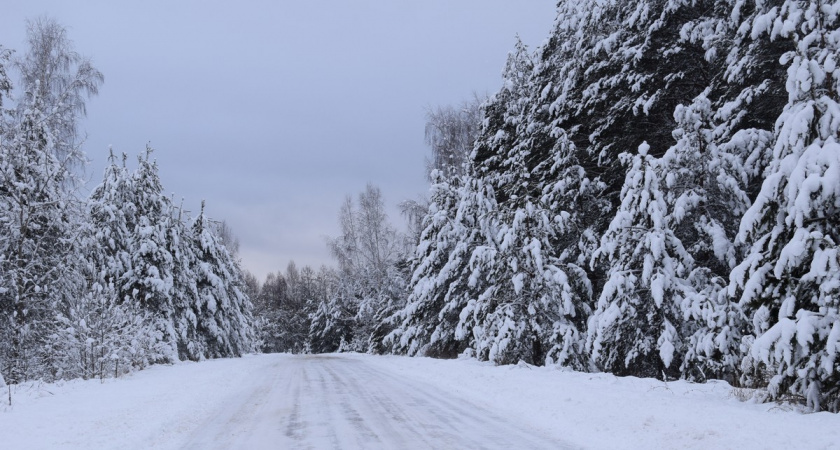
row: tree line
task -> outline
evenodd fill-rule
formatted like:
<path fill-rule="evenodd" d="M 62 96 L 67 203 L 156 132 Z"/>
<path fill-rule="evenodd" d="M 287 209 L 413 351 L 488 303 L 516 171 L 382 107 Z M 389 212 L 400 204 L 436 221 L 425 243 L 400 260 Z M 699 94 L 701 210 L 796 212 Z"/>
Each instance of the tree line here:
<path fill-rule="evenodd" d="M 341 211 L 342 237 L 329 242 L 339 266 L 332 285 L 310 309 L 310 339 L 336 329 L 329 346 L 310 344 L 309 351 L 359 350 L 450 358 L 464 354 L 498 363 L 558 364 L 578 370 L 670 379 L 723 379 L 740 386 L 762 388 L 767 398 L 800 401 L 813 410 L 840 411 L 840 144 L 838 4 L 814 0 L 727 1 L 637 0 L 617 2 L 559 1 L 555 24 L 547 40 L 534 53 L 518 42 L 505 65 L 502 88 L 478 107 L 446 107 L 430 111 L 426 137 L 432 152 L 428 201 L 405 202 L 414 250 L 389 259 L 389 248 L 368 245 L 367 212 L 355 217 L 349 204 Z"/>
<path fill-rule="evenodd" d="M 427 131 L 430 188 L 427 199 L 402 203 L 409 230 L 400 233 L 388 220 L 380 190 L 371 185 L 339 210 L 340 235 L 327 241 L 336 267 L 298 268 L 294 264 L 260 282 L 240 270 L 203 213 L 188 222 L 160 189 L 155 165 L 146 152 L 133 172 L 113 154 L 102 185 L 84 202 L 74 195 L 74 170 L 80 155 L 74 123 L 102 76 L 74 52 L 60 60 L 62 80 L 27 82 L 25 57 L 12 65 L 22 72 L 22 96 L 10 97 L 13 88 L 0 63 L 0 99 L 14 99 L 16 107 L 2 110 L 2 257 L 0 369 L 7 380 L 86 367 L 90 360 L 109 370 L 156 361 L 234 355 L 258 346 L 264 351 L 390 353 L 448 358 L 467 355 L 496 363 L 558 364 L 577 370 L 694 381 L 723 379 L 740 386 L 761 388 L 768 398 L 800 401 L 813 410 L 840 411 L 840 160 L 839 9 L 835 3 L 812 0 L 633 0 L 621 2 L 559 1 L 554 26 L 546 41 L 533 53 L 518 41 L 505 64 L 501 89 L 491 97 L 429 111 Z"/>
<path fill-rule="evenodd" d="M 47 380 L 114 376 L 155 363 L 238 355 L 256 348 L 252 314 L 240 268 L 221 238 L 225 228 L 207 218 L 204 208 L 192 218 L 164 192 L 150 148 L 139 156 L 136 168 L 130 170 L 126 155 L 111 154 L 101 183 L 86 198 L 80 193 L 86 159 L 78 126 L 89 97 L 96 94 L 105 77 L 88 60 L 76 52 L 65 28 L 49 17 L 28 22 L 26 51 L 19 57 L 0 46 L 0 384 L 37 379 Z M 10 81 L 16 73 L 20 82 Z"/>

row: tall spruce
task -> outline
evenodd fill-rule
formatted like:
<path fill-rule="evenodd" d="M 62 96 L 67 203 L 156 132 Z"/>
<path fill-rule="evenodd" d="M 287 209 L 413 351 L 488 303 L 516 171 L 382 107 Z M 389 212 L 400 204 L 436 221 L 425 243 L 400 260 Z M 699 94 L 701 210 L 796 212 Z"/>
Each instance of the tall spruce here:
<path fill-rule="evenodd" d="M 470 220 L 462 209 L 461 194 L 465 177 L 459 176 L 447 177 L 439 171 L 433 171 L 431 175 L 432 182 L 428 210 L 422 222 L 424 228 L 411 263 L 411 277 L 408 284 L 409 294 L 404 308 L 396 312 L 393 319 L 398 326 L 385 338 L 396 352 L 412 355 L 418 354 L 439 357 L 455 357 L 467 348 L 467 341 L 455 337 L 461 311 L 466 306 L 462 292 L 468 288 L 466 281 L 469 258 L 473 245 L 470 237 L 475 234 L 465 234 L 464 220 Z"/>
<path fill-rule="evenodd" d="M 215 234 L 214 228 L 204 214 L 203 201 L 200 214 L 194 219 L 189 237 L 192 241 L 196 257 L 194 270 L 197 296 L 194 300 L 194 311 L 197 317 L 196 328 L 204 347 L 202 356 L 210 358 L 237 356 L 251 352 L 255 349 L 255 340 L 251 312 L 251 301 L 244 292 L 244 284 L 239 266 Z"/>
<path fill-rule="evenodd" d="M 840 410 L 840 369 L 837 358 L 840 347 L 840 253 L 838 228 L 840 204 L 840 146 L 837 142 L 840 118 L 837 62 L 840 58 L 838 35 L 839 11 L 836 4 L 825 2 L 785 1 L 779 9 L 765 4 L 753 23 L 752 34 L 757 38 L 792 40 L 796 49 L 786 53 L 788 104 L 777 120 L 772 159 L 757 198 L 742 220 L 738 239 L 750 246 L 746 258 L 732 273 L 732 292 L 740 292 L 740 302 L 752 320 L 754 339 L 746 359 L 748 366 L 746 381 L 758 382 L 769 376 L 769 391 L 772 399 L 790 395 L 801 396 L 812 409 Z"/>
<path fill-rule="evenodd" d="M 0 370 L 5 371 L 7 380 L 14 383 L 35 376 L 54 377 L 61 370 L 46 341 L 58 324 L 57 313 L 76 295 L 81 295 L 82 280 L 79 259 L 74 256 L 80 236 L 80 227 L 76 226 L 81 216 L 75 190 L 79 176 L 73 171 L 85 160 L 77 135 L 77 120 L 84 114 L 87 97 L 96 94 L 103 77 L 90 63 L 75 52 L 64 28 L 51 19 L 43 18 L 27 23 L 27 50 L 14 65 L 21 74 L 20 92 L 13 110 L 2 110 L 0 130 L 0 264 L 0 309 L 2 313 Z M 10 84 L 4 67 L 10 54 L 0 48 L 0 97 L 9 95 Z"/>

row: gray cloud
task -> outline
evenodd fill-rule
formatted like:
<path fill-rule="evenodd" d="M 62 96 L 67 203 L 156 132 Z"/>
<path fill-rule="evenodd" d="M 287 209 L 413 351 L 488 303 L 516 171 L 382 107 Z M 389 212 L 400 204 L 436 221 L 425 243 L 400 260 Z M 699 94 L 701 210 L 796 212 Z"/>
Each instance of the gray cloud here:
<path fill-rule="evenodd" d="M 330 262 L 322 237 L 338 233 L 336 215 L 345 195 L 360 192 L 368 181 L 380 186 L 396 217 L 396 203 L 424 192 L 424 107 L 457 103 L 476 92 L 494 92 L 500 85 L 500 74 L 517 33 L 533 48 L 547 35 L 554 17 L 554 0 L 505 1 L 476 0 L 407 2 L 318 0 L 302 2 L 110 2 L 5 1 L 0 19 L 0 44 L 22 51 L 26 18 L 48 13 L 68 27 L 79 51 L 90 57 L 107 78 L 99 96 L 91 101 L 85 125 L 92 183 L 98 182 L 110 144 L 117 151 L 137 155 L 149 141 L 155 149 L 164 186 L 194 212 L 202 198 L 207 200 L 209 215 L 228 221 L 241 239 L 243 264 L 258 276 L 284 268 L 290 259 L 315 266 Z"/>

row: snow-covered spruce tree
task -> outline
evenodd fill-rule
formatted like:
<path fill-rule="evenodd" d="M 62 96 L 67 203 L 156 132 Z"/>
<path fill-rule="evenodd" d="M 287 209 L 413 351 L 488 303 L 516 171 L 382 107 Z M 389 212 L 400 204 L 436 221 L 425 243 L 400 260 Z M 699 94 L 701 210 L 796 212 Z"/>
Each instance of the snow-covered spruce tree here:
<path fill-rule="evenodd" d="M 413 355 L 426 355 L 436 357 L 455 357 L 467 347 L 468 342 L 457 339 L 454 332 L 464 305 L 462 291 L 466 288 L 467 266 L 473 245 L 466 239 L 474 233 L 468 234 L 463 224 L 464 210 L 460 208 L 463 176 L 446 177 L 439 170 L 431 173 L 432 184 L 427 214 L 423 220 L 424 227 L 411 266 L 412 274 L 408 285 L 409 294 L 405 307 L 395 313 L 393 320 L 398 326 L 385 338 L 395 352 Z"/>
<path fill-rule="evenodd" d="M 431 183 L 429 204 L 421 221 L 423 229 L 410 266 L 409 297 L 405 307 L 392 318 L 399 324 L 387 339 L 395 351 L 441 357 L 454 357 L 472 344 L 472 333 L 460 331 L 456 339 L 456 330 L 469 301 L 475 300 L 482 287 L 479 282 L 481 268 L 473 265 L 485 260 L 482 256 L 472 257 L 475 250 L 485 254 L 490 250 L 488 234 L 481 231 L 491 216 L 487 213 L 495 206 L 495 196 L 485 197 L 483 192 L 482 173 L 476 173 L 474 160 L 493 160 L 487 165 L 492 166 L 495 161 L 487 151 L 478 150 L 478 157 L 473 149 L 476 137 L 491 128 L 496 135 L 488 139 L 507 142 L 515 136 L 508 128 L 516 126 L 505 122 L 505 108 L 515 108 L 508 103 L 516 103 L 516 108 L 521 108 L 526 89 L 525 85 L 533 66 L 526 47 L 518 39 L 515 51 L 509 55 L 504 73 L 505 83 L 503 89 L 478 110 L 473 103 L 466 116 L 476 116 L 478 130 L 465 132 L 469 127 L 458 121 L 459 126 L 451 130 L 434 121 L 427 125 L 427 142 L 431 145 L 435 163 L 429 177 Z M 465 149 L 469 148 L 469 152 L 456 158 L 459 163 L 457 168 L 447 167 L 448 159 L 441 157 L 441 147 Z M 495 113 L 485 117 L 483 111 L 488 109 Z M 428 139 L 430 126 L 436 133 Z M 475 318 L 469 318 L 469 323 L 475 323 Z M 441 133 L 442 128 L 450 133 Z"/>
<path fill-rule="evenodd" d="M 10 320 L 13 309 L 13 302 L 11 298 L 6 296 L 7 289 L 6 285 L 12 282 L 0 273 L 0 378 L 3 377 L 2 373 L 8 373 L 6 359 L 7 355 L 11 353 L 10 345 L 12 341 L 11 337 L 14 331 L 14 321 Z M 8 121 L 7 111 L 2 107 L 3 98 L 8 97 L 12 87 L 11 83 L 7 75 L 6 67 L 12 53 L 11 51 L 0 46 L 0 152 L 5 153 L 4 146 L 4 141 L 6 138 L 7 128 L 10 124 Z M 0 237 L 0 243 L 5 246 L 8 245 L 5 237 Z M 0 264 L 6 265 L 6 256 L 0 256 Z"/>
<path fill-rule="evenodd" d="M 310 308 L 312 312 L 310 316 L 309 347 L 313 353 L 326 353 L 347 350 L 347 345 L 354 340 L 355 318 L 358 306 L 357 299 L 353 298 L 351 293 L 355 291 L 355 286 L 346 284 L 349 280 L 343 277 L 333 269 L 322 268 L 321 275 L 323 279 L 324 289 L 322 294 L 313 299 Z"/>
<path fill-rule="evenodd" d="M 502 343 L 514 351 L 498 360 L 506 363 L 524 356 L 526 360 L 548 347 L 563 350 L 550 360 L 585 366 L 585 354 L 575 347 L 575 336 L 585 323 L 593 275 L 599 277 L 601 266 L 585 270 L 595 243 L 611 217 L 610 201 L 617 203 L 625 169 L 618 162 L 617 153 L 648 140 L 661 155 L 670 142 L 674 107 L 701 92 L 709 69 L 700 44 L 678 41 L 682 25 L 705 14 L 706 5 L 675 1 L 638 1 L 629 3 L 561 2 L 553 33 L 541 49 L 532 70 L 521 44 L 508 62 L 503 90 L 486 105 L 484 129 L 474 153 L 475 177 L 493 191 L 498 206 L 491 216 L 482 216 L 488 228 L 505 234 L 483 236 L 488 245 L 477 245 L 471 259 L 473 266 L 484 271 L 483 280 L 490 280 L 469 308 L 470 328 L 479 331 L 487 357 Z M 532 345 L 535 333 L 523 330 L 538 330 L 540 345 Z M 534 258 L 533 248 L 539 248 L 539 258 Z M 516 342 L 527 333 L 525 342 Z M 520 298 L 541 299 L 524 302 Z"/>
<path fill-rule="evenodd" d="M 462 311 L 459 329 L 471 329 L 473 345 L 478 357 L 500 364 L 508 364 L 523 360 L 531 364 L 558 363 L 579 368 L 585 367 L 587 359 L 580 333 L 580 323 L 575 323 L 578 317 L 586 318 L 587 308 L 577 303 L 580 299 L 588 299 L 586 276 L 582 269 L 569 273 L 569 266 L 560 265 L 552 254 L 551 240 L 554 235 L 554 223 L 546 210 L 533 203 L 527 203 L 525 207 L 516 209 L 512 222 L 499 225 L 494 246 L 478 246 L 471 257 L 474 279 L 481 276 L 484 289 L 478 298 L 470 300 Z"/>
<path fill-rule="evenodd" d="M 263 352 L 286 352 L 293 351 L 294 345 L 294 336 L 291 335 L 288 320 L 290 315 L 287 309 L 289 295 L 286 280 L 283 274 L 279 273 L 269 273 L 263 283 L 257 296 L 253 299 L 254 309 L 254 315 L 258 322 L 259 338 Z"/>
<path fill-rule="evenodd" d="M 560 2 L 554 30 L 540 50 L 536 66 L 535 111 L 548 111 L 553 127 L 564 129 L 579 152 L 578 159 L 592 180 L 598 178 L 608 186 L 605 193 L 616 206 L 626 170 L 618 161 L 618 154 L 636 148 L 644 141 L 651 145 L 651 155 L 660 156 L 672 144 L 671 131 L 674 127 L 673 112 L 676 105 L 688 103 L 706 87 L 710 78 L 709 64 L 704 58 L 705 51 L 699 43 L 680 40 L 680 32 L 687 23 L 701 19 L 713 11 L 711 1 L 655 0 L 637 0 L 622 2 L 605 2 L 594 0 L 585 2 L 569 1 Z M 598 228 L 600 233 L 608 224 L 608 218 Z"/>
<path fill-rule="evenodd" d="M 311 322 L 310 314 L 316 313 L 313 304 L 320 304 L 322 298 L 319 294 L 321 288 L 319 278 L 308 265 L 299 271 L 294 261 L 290 261 L 285 273 L 269 273 L 257 294 L 253 296 L 254 316 L 258 322 L 257 327 L 263 352 L 279 352 L 300 353 L 307 352 Z"/>
<path fill-rule="evenodd" d="M 581 238 L 579 218 L 580 202 L 590 184 L 576 160 L 575 148 L 563 131 L 546 126 L 543 115 L 530 109 L 535 102 L 533 63 L 524 45 L 518 41 L 515 51 L 511 53 L 504 73 L 505 85 L 486 105 L 486 117 L 475 147 L 475 176 L 491 187 L 499 206 L 481 216 L 493 223 L 483 227 L 488 232 L 484 240 L 491 245 L 479 247 L 473 257 L 476 262 L 481 261 L 487 282 L 482 301 L 471 303 L 463 315 L 473 315 L 477 355 L 502 364 L 524 360 L 531 363 L 555 362 L 581 368 L 587 365 L 580 332 L 588 315 L 591 290 L 586 272 L 576 260 L 576 245 Z"/>
<path fill-rule="evenodd" d="M 192 239 L 192 231 L 184 219 L 183 205 L 175 209 L 174 204 L 170 199 L 169 205 L 170 211 L 165 230 L 166 236 L 166 251 L 172 258 L 171 270 L 172 276 L 172 287 L 170 297 L 172 313 L 172 329 L 174 333 L 174 340 L 180 360 L 201 360 L 207 357 L 207 347 L 206 338 L 199 329 L 199 323 L 201 314 L 197 280 L 198 254 L 199 250 Z"/>
<path fill-rule="evenodd" d="M 769 375 L 769 392 L 772 398 L 782 398 L 788 395 L 800 396 L 811 409 L 840 411 L 840 367 L 837 356 L 840 351 L 840 217 L 840 145 L 837 141 L 840 127 L 840 74 L 836 65 L 840 55 L 839 6 L 835 3 L 816 1 L 785 1 L 780 8 L 763 9 L 753 24 L 752 34 L 756 37 L 794 41 L 797 49 L 786 54 L 788 103 L 777 121 L 773 157 L 758 196 L 742 220 L 738 239 L 751 246 L 746 258 L 732 273 L 730 290 L 741 293 L 740 302 L 752 319 L 755 337 L 745 361 L 748 370 L 744 381 L 759 382 L 763 372 Z"/>
<path fill-rule="evenodd" d="M 85 160 L 76 136 L 77 118 L 83 114 L 86 98 L 96 93 L 103 76 L 75 53 L 63 27 L 48 18 L 28 23 L 28 51 L 15 63 L 22 76 L 22 92 L 13 111 L 3 110 L 0 141 L 0 249 L 0 311 L 2 315 L 0 368 L 11 383 L 34 377 L 54 378 L 61 369 L 44 341 L 57 325 L 56 310 L 80 292 L 79 259 L 74 254 L 79 234 L 76 224 L 80 217 L 73 187 L 77 186 L 77 176 L 71 169 Z M 4 68 L 0 88 L 8 94 L 9 85 Z M 1 60 L 7 59 L 8 53 L 3 52 Z"/>
<path fill-rule="evenodd" d="M 594 363 L 602 370 L 620 375 L 666 378 L 677 378 L 685 344 L 681 338 L 683 322 L 680 306 L 685 296 L 684 277 L 694 262 L 667 224 L 667 207 L 659 180 L 659 161 L 651 156 L 647 144 L 643 143 L 636 155 L 624 157 L 630 164 L 621 198 L 622 202 L 594 257 L 606 259 L 609 267 L 607 280 L 599 297 L 596 311 L 590 319 L 588 333 Z"/>
<path fill-rule="evenodd" d="M 475 157 L 474 152 L 462 171 L 433 171 L 430 177 L 432 183 L 429 208 L 423 222 L 425 227 L 411 267 L 413 274 L 409 286 L 411 294 L 405 307 L 395 319 L 401 323 L 389 338 L 397 351 L 443 357 L 453 357 L 474 344 L 473 326 L 479 324 L 478 333 L 484 335 L 480 326 L 481 314 L 487 311 L 485 304 L 492 295 L 493 275 L 486 270 L 486 263 L 493 261 L 495 232 L 490 230 L 495 213 L 496 195 L 486 192 L 481 173 L 475 173 L 473 161 Z M 482 134 L 490 126 L 504 126 L 504 109 L 510 99 L 521 100 L 524 87 L 522 81 L 527 78 L 532 67 L 526 48 L 519 41 L 516 50 L 509 57 L 505 72 L 505 85 L 502 91 L 494 96 L 484 108 L 491 108 L 498 113 L 482 121 Z M 512 137 L 500 130 L 495 139 L 504 140 Z M 487 152 L 479 152 L 479 159 L 488 159 Z M 478 356 L 489 357 L 486 349 Z"/>
<path fill-rule="evenodd" d="M 124 272 L 128 256 L 124 249 L 115 248 L 127 235 L 125 214 L 133 215 L 133 203 L 122 203 L 130 176 L 125 168 L 117 165 L 115 157 L 111 152 L 103 183 L 94 190 L 88 202 L 85 220 L 78 224 L 80 232 L 75 251 L 81 264 L 82 290 L 56 307 L 57 328 L 45 339 L 44 346 L 57 362 L 56 378 L 89 378 L 116 375 L 130 370 L 136 354 L 145 354 L 140 336 L 144 335 L 145 325 L 142 314 L 134 304 L 118 302 L 114 284 L 115 274 Z"/>
<path fill-rule="evenodd" d="M 0 144 L 0 242 L 0 268 L 3 320 L 8 322 L 4 345 L 4 370 L 9 383 L 14 383 L 42 374 L 42 342 L 63 289 L 69 287 L 64 285 L 67 258 L 72 249 L 75 236 L 70 208 L 71 201 L 63 187 L 71 175 L 53 153 L 52 140 L 42 103 L 32 98 L 32 107 L 9 129 Z"/>
<path fill-rule="evenodd" d="M 695 265 L 687 279 L 693 290 L 683 303 L 688 346 L 682 368 L 683 376 L 692 379 L 715 377 L 735 378 L 740 357 L 740 336 L 747 328 L 737 303 L 722 289 L 724 280 L 741 256 L 734 243 L 740 219 L 757 193 L 772 152 L 773 126 L 786 101 L 784 89 L 784 68 L 779 58 L 793 47 L 789 39 L 761 39 L 753 24 L 763 22 L 763 13 L 781 5 L 782 1 L 761 2 L 758 6 L 752 2 L 735 2 L 720 0 L 706 13 L 686 23 L 680 31 L 680 41 L 702 46 L 708 72 L 706 89 L 685 107 L 678 106 L 674 115 L 677 126 L 673 134 L 677 142 L 663 156 L 666 198 L 670 211 L 668 222 L 694 260 Z"/>
<path fill-rule="evenodd" d="M 138 157 L 138 165 L 131 178 L 133 198 L 133 202 L 136 208 L 136 221 L 130 240 L 130 251 L 131 269 L 122 276 L 122 288 L 120 292 L 124 300 L 136 303 L 143 311 L 148 312 L 154 333 L 158 340 L 151 349 L 149 362 L 172 362 L 178 359 L 175 309 L 173 304 L 174 276 L 174 266 L 176 262 L 170 250 L 170 228 L 174 226 L 173 210 L 170 199 L 165 195 L 160 180 L 156 161 L 151 159 L 152 148 L 147 147 L 145 154 Z"/>
<path fill-rule="evenodd" d="M 307 276 L 311 281 L 311 288 L 304 300 L 303 310 L 306 315 L 306 322 L 308 326 L 305 339 L 303 343 L 303 353 L 316 353 L 314 343 L 315 334 L 322 328 L 314 324 L 316 313 L 320 305 L 324 304 L 329 297 L 330 289 L 329 281 L 330 277 L 330 270 L 325 266 L 321 266 L 317 272 L 308 267 L 304 268 L 309 272 Z"/>
<path fill-rule="evenodd" d="M 133 185 L 130 172 L 125 165 L 126 155 L 122 154 L 122 165 L 119 164 L 112 150 L 108 159 L 108 164 L 105 169 L 102 183 L 93 189 L 87 203 L 88 221 L 92 228 L 93 250 L 99 250 L 88 255 L 94 267 L 98 279 L 106 286 L 111 286 L 114 290 L 122 291 L 121 277 L 131 269 L 131 256 L 130 249 L 131 239 L 136 223 L 136 205 L 134 204 Z"/>
<path fill-rule="evenodd" d="M 288 287 L 289 299 L 285 306 L 288 313 L 284 328 L 287 342 L 286 351 L 294 353 L 301 353 L 306 352 L 306 345 L 311 324 L 307 307 L 309 300 L 315 296 L 317 291 L 316 282 L 316 275 L 310 267 L 306 266 L 299 270 L 294 261 L 290 261 L 286 269 L 286 279 Z"/>
<path fill-rule="evenodd" d="M 95 314 L 113 313 L 112 317 L 104 316 L 98 320 L 104 324 L 123 323 L 132 330 L 131 345 L 112 350 L 116 358 L 126 353 L 130 354 L 130 366 L 140 367 L 157 362 L 230 356 L 252 351 L 254 338 L 250 316 L 250 303 L 242 291 L 241 273 L 238 266 L 215 236 L 213 228 L 202 212 L 189 228 L 182 219 L 181 213 L 163 193 L 155 162 L 149 158 L 152 150 L 148 147 L 134 172 L 125 167 L 125 155 L 119 165 L 112 152 L 102 183 L 93 190 L 89 202 L 89 220 L 94 233 L 88 254 L 95 274 L 93 288 L 96 295 L 87 302 Z"/>
<path fill-rule="evenodd" d="M 673 134 L 677 142 L 669 148 L 659 162 L 659 182 L 667 207 L 664 225 L 669 228 L 691 256 L 691 265 L 679 276 L 683 295 L 680 305 L 683 317 L 680 339 L 684 345 L 680 372 L 683 377 L 691 379 L 725 378 L 734 379 L 739 364 L 741 331 L 745 324 L 744 317 L 737 305 L 729 300 L 725 289 L 727 276 L 736 263 L 736 251 L 734 240 L 737 224 L 750 202 L 745 191 L 749 177 L 744 175 L 744 161 L 731 145 L 718 146 L 716 140 L 726 127 L 714 127 L 712 105 L 705 95 L 701 93 L 689 106 L 677 106 L 675 116 L 678 126 Z"/>
<path fill-rule="evenodd" d="M 176 360 L 177 356 L 172 334 L 166 337 L 165 330 L 174 330 L 154 311 L 149 309 L 141 300 L 139 285 L 144 282 L 154 285 L 155 278 L 147 276 L 170 270 L 171 264 L 160 268 L 141 264 L 143 253 L 156 249 L 160 254 L 162 247 L 169 256 L 164 229 L 157 233 L 150 232 L 156 227 L 147 225 L 141 229 L 141 224 L 150 224 L 148 206 L 149 192 L 141 193 L 137 190 L 149 186 L 137 183 L 136 176 L 126 166 L 126 154 L 119 163 L 112 151 L 105 170 L 102 183 L 93 189 L 89 198 L 87 215 L 91 230 L 86 253 L 92 272 L 89 297 L 80 300 L 66 320 L 79 324 L 87 314 L 96 314 L 102 326 L 125 324 L 126 329 L 118 332 L 129 341 L 109 350 L 116 356 L 125 356 L 125 367 L 140 368 L 155 362 Z M 153 215 L 155 223 L 160 223 L 163 218 Z M 148 241 L 150 237 L 156 240 L 152 246 Z M 162 282 L 156 285 L 163 289 L 166 284 Z M 168 302 L 170 291 L 164 291 Z"/>
<path fill-rule="evenodd" d="M 535 139 L 528 147 L 527 159 L 530 170 L 529 184 L 547 191 L 560 172 L 580 168 L 582 173 L 574 175 L 583 189 L 577 190 L 572 204 L 567 203 L 558 209 L 573 214 L 566 228 L 572 232 L 556 239 L 555 255 L 563 257 L 561 262 L 587 267 L 587 277 L 596 296 L 606 280 L 607 267 L 600 265 L 588 266 L 592 254 L 620 203 L 620 193 L 625 180 L 626 166 L 620 163 L 618 155 L 645 142 L 650 145 L 652 156 L 661 156 L 672 143 L 671 131 L 675 128 L 673 112 L 676 105 L 688 103 L 704 90 L 710 79 L 713 65 L 705 59 L 701 43 L 681 40 L 681 31 L 686 25 L 703 19 L 714 11 L 708 2 L 686 2 L 678 0 L 637 0 L 626 2 L 593 1 L 565 1 L 558 3 L 558 16 L 551 34 L 537 53 L 524 122 Z M 567 162 L 558 161 L 553 154 L 566 148 L 574 149 Z"/>
<path fill-rule="evenodd" d="M 251 301 L 243 292 L 243 281 L 238 263 L 233 259 L 214 233 L 214 230 L 204 213 L 204 201 L 202 207 L 199 215 L 193 222 L 190 236 L 197 257 L 194 269 L 197 296 L 194 300 L 194 311 L 197 317 L 196 328 L 201 341 L 205 345 L 203 357 L 210 358 L 240 356 L 255 349 L 255 338 L 251 314 Z"/>

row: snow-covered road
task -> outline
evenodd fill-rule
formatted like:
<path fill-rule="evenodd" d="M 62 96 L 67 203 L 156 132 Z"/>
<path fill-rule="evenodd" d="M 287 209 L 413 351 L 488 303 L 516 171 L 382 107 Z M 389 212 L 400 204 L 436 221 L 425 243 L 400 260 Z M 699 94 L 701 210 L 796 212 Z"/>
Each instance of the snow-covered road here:
<path fill-rule="evenodd" d="M 367 360 L 330 355 L 284 358 L 252 375 L 263 380 L 250 395 L 238 399 L 198 428 L 186 446 L 190 449 L 272 448 L 277 449 L 311 448 L 316 449 L 403 449 L 446 448 L 456 449 L 499 448 L 558 449 L 569 448 L 510 416 L 506 417 L 486 410 L 457 395 L 418 381 L 407 380 L 369 364 Z"/>
<path fill-rule="evenodd" d="M 13 407 L 0 405 L 0 449 L 261 449 L 377 449 L 546 448 L 555 449 L 570 448 L 556 438 L 530 426 L 526 417 L 492 411 L 488 405 L 479 405 L 448 388 L 423 382 L 423 373 L 408 377 L 398 375 L 387 361 L 364 355 L 295 356 L 278 354 L 152 367 L 117 380 L 80 380 L 50 385 L 32 384 L 13 391 Z"/>
<path fill-rule="evenodd" d="M 152 367 L 118 379 L 75 381 L 51 384 L 30 383 L 13 389 L 13 405 L 8 407 L 5 391 L 0 398 L 0 450 L 59 449 L 250 449 L 331 448 L 444 449 L 479 448 L 529 449 L 536 448 L 639 449 L 662 448 L 701 449 L 837 449 L 840 442 L 840 415 L 828 413 L 803 414 L 792 406 L 739 401 L 748 393 L 722 382 L 695 384 L 683 381 L 667 382 L 595 373 L 578 373 L 550 367 L 535 367 L 524 364 L 498 367 L 473 360 L 447 360 L 350 354 L 311 356 L 271 354 Z"/>

